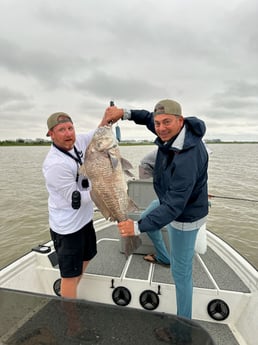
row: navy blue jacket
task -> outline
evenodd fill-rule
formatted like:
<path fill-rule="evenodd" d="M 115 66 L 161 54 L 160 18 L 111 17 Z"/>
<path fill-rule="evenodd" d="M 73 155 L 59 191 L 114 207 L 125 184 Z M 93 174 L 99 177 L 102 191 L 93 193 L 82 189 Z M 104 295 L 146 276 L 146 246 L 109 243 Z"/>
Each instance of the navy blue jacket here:
<path fill-rule="evenodd" d="M 153 176 L 154 189 L 160 201 L 160 206 L 155 209 L 139 222 L 139 229 L 141 232 L 157 230 L 175 220 L 179 222 L 193 222 L 205 217 L 208 213 L 208 195 L 207 184 L 208 176 L 207 172 L 208 168 L 208 155 L 207 150 L 202 140 L 206 129 L 204 122 L 196 117 L 186 117 L 184 120 L 184 126 L 178 135 L 165 144 L 158 138 L 154 141 L 158 146 L 158 151 Z M 138 124 L 146 125 L 149 130 L 155 133 L 153 113 L 143 110 L 131 110 L 131 120 Z"/>

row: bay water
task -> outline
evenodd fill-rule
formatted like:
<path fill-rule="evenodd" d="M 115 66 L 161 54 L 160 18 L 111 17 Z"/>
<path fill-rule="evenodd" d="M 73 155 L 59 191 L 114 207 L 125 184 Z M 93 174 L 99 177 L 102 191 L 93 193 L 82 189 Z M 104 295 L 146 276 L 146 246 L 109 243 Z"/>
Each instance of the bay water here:
<path fill-rule="evenodd" d="M 209 166 L 209 193 L 213 195 L 207 226 L 212 231 L 220 236 L 236 249 L 258 269 L 258 144 L 222 143 L 208 145 L 211 151 Z M 30 251 L 32 247 L 50 240 L 49 234 L 47 202 L 48 197 L 42 172 L 42 163 L 49 149 L 47 146 L 11 146 L 9 147 L 0 147 L 0 262 L 0 267 L 3 267 L 22 255 Z M 155 145 L 137 145 L 133 146 L 120 146 L 122 156 L 131 162 L 134 168 L 132 172 L 138 177 L 138 166 L 140 161 L 146 154 L 154 149 Z"/>

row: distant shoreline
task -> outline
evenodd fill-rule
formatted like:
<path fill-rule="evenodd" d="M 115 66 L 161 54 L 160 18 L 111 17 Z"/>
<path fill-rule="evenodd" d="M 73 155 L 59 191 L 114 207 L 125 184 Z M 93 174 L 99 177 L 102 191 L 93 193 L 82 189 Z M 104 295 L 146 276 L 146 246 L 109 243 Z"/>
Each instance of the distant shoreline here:
<path fill-rule="evenodd" d="M 52 142 L 24 142 L 6 141 L 2 141 L 4 142 L 0 142 L 0 146 L 50 146 Z M 206 140 L 205 143 L 209 145 L 218 144 L 258 144 L 258 141 L 212 141 Z M 137 142 L 125 141 L 119 143 L 119 146 L 137 146 L 150 145 L 154 145 L 154 143 L 152 142 L 147 141 Z"/>

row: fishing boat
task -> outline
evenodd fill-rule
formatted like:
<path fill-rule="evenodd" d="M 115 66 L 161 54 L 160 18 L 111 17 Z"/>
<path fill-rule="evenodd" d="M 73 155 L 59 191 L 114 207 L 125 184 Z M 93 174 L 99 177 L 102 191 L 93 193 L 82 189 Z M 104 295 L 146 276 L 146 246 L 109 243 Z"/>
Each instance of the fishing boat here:
<path fill-rule="evenodd" d="M 176 317 L 175 285 L 169 268 L 143 260 L 143 255 L 154 251 L 152 245 L 146 234 L 141 234 L 142 244 L 130 257 L 125 257 L 123 239 L 120 238 L 116 224 L 100 217 L 95 223 L 98 245 L 98 254 L 90 263 L 80 282 L 78 292 L 78 301 L 74 302 L 79 305 L 81 315 L 88 315 L 85 310 L 90 310 L 102 324 L 101 334 L 105 334 L 106 343 L 97 333 L 96 328 L 92 327 L 84 338 L 75 344 L 138 344 L 137 332 L 144 332 L 144 341 L 149 344 L 159 344 L 159 339 L 148 336 L 148 329 L 155 326 L 176 324 L 179 330 L 178 322 L 187 328 L 191 324 L 192 332 L 200 327 L 207 336 L 193 340 L 181 341 L 166 337 L 162 340 L 174 344 L 257 345 L 258 333 L 257 321 L 258 317 L 258 271 L 234 249 L 210 230 L 206 230 L 207 248 L 204 254 L 195 253 L 193 268 L 193 321 L 183 320 Z M 41 315 L 41 326 L 49 318 L 60 319 L 56 328 L 60 327 L 62 316 L 57 313 L 60 308 L 60 278 L 56 253 L 53 247 L 54 243 L 50 242 L 36 246 L 28 253 L 0 271 L 0 304 L 2 309 L 1 318 L 2 330 L 0 329 L 0 344 L 21 345 L 29 319 L 29 333 L 31 337 L 42 334 L 48 339 L 53 339 L 53 331 L 46 327 L 40 328 L 42 333 L 35 331 L 34 319 L 29 316 L 32 312 Z M 128 185 L 128 192 L 131 198 L 144 209 L 155 196 L 150 180 L 129 180 Z M 15 321 L 20 316 L 23 321 L 18 326 L 16 321 L 15 326 L 10 321 L 15 313 Z M 120 328 L 119 335 L 110 322 L 110 317 Z M 86 325 L 93 322 L 85 317 Z M 36 344 L 36 341 L 30 343 L 27 335 L 27 344 Z M 20 342 L 15 341 L 15 335 L 19 336 Z M 137 212 L 130 217 L 140 217 Z M 60 344 L 50 341 L 45 344 Z M 166 240 L 166 229 L 162 230 Z M 33 305 L 37 299 L 37 308 Z M 30 295 L 32 302 L 27 302 Z M 102 321 L 104 312 L 106 319 Z M 21 307 L 14 307 L 14 303 Z M 69 344 L 73 344 L 71 338 Z"/>

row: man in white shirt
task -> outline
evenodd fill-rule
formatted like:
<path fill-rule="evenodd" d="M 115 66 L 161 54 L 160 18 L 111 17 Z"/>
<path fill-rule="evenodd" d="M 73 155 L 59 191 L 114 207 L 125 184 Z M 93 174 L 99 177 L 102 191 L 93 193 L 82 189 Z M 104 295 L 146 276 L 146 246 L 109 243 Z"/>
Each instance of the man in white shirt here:
<path fill-rule="evenodd" d="M 95 231 L 93 225 L 93 204 L 90 194 L 90 181 L 79 176 L 79 169 L 83 162 L 83 158 L 85 151 L 93 136 L 94 130 L 90 131 L 86 134 L 76 136 L 72 118 L 67 114 L 60 111 L 49 116 L 47 121 L 48 129 L 47 136 L 50 136 L 53 142 L 43 164 L 43 171 L 49 196 L 48 202 L 50 233 L 57 253 L 59 266 L 61 277 L 61 296 L 68 298 L 76 298 L 79 281 L 89 262 L 97 254 Z"/>

